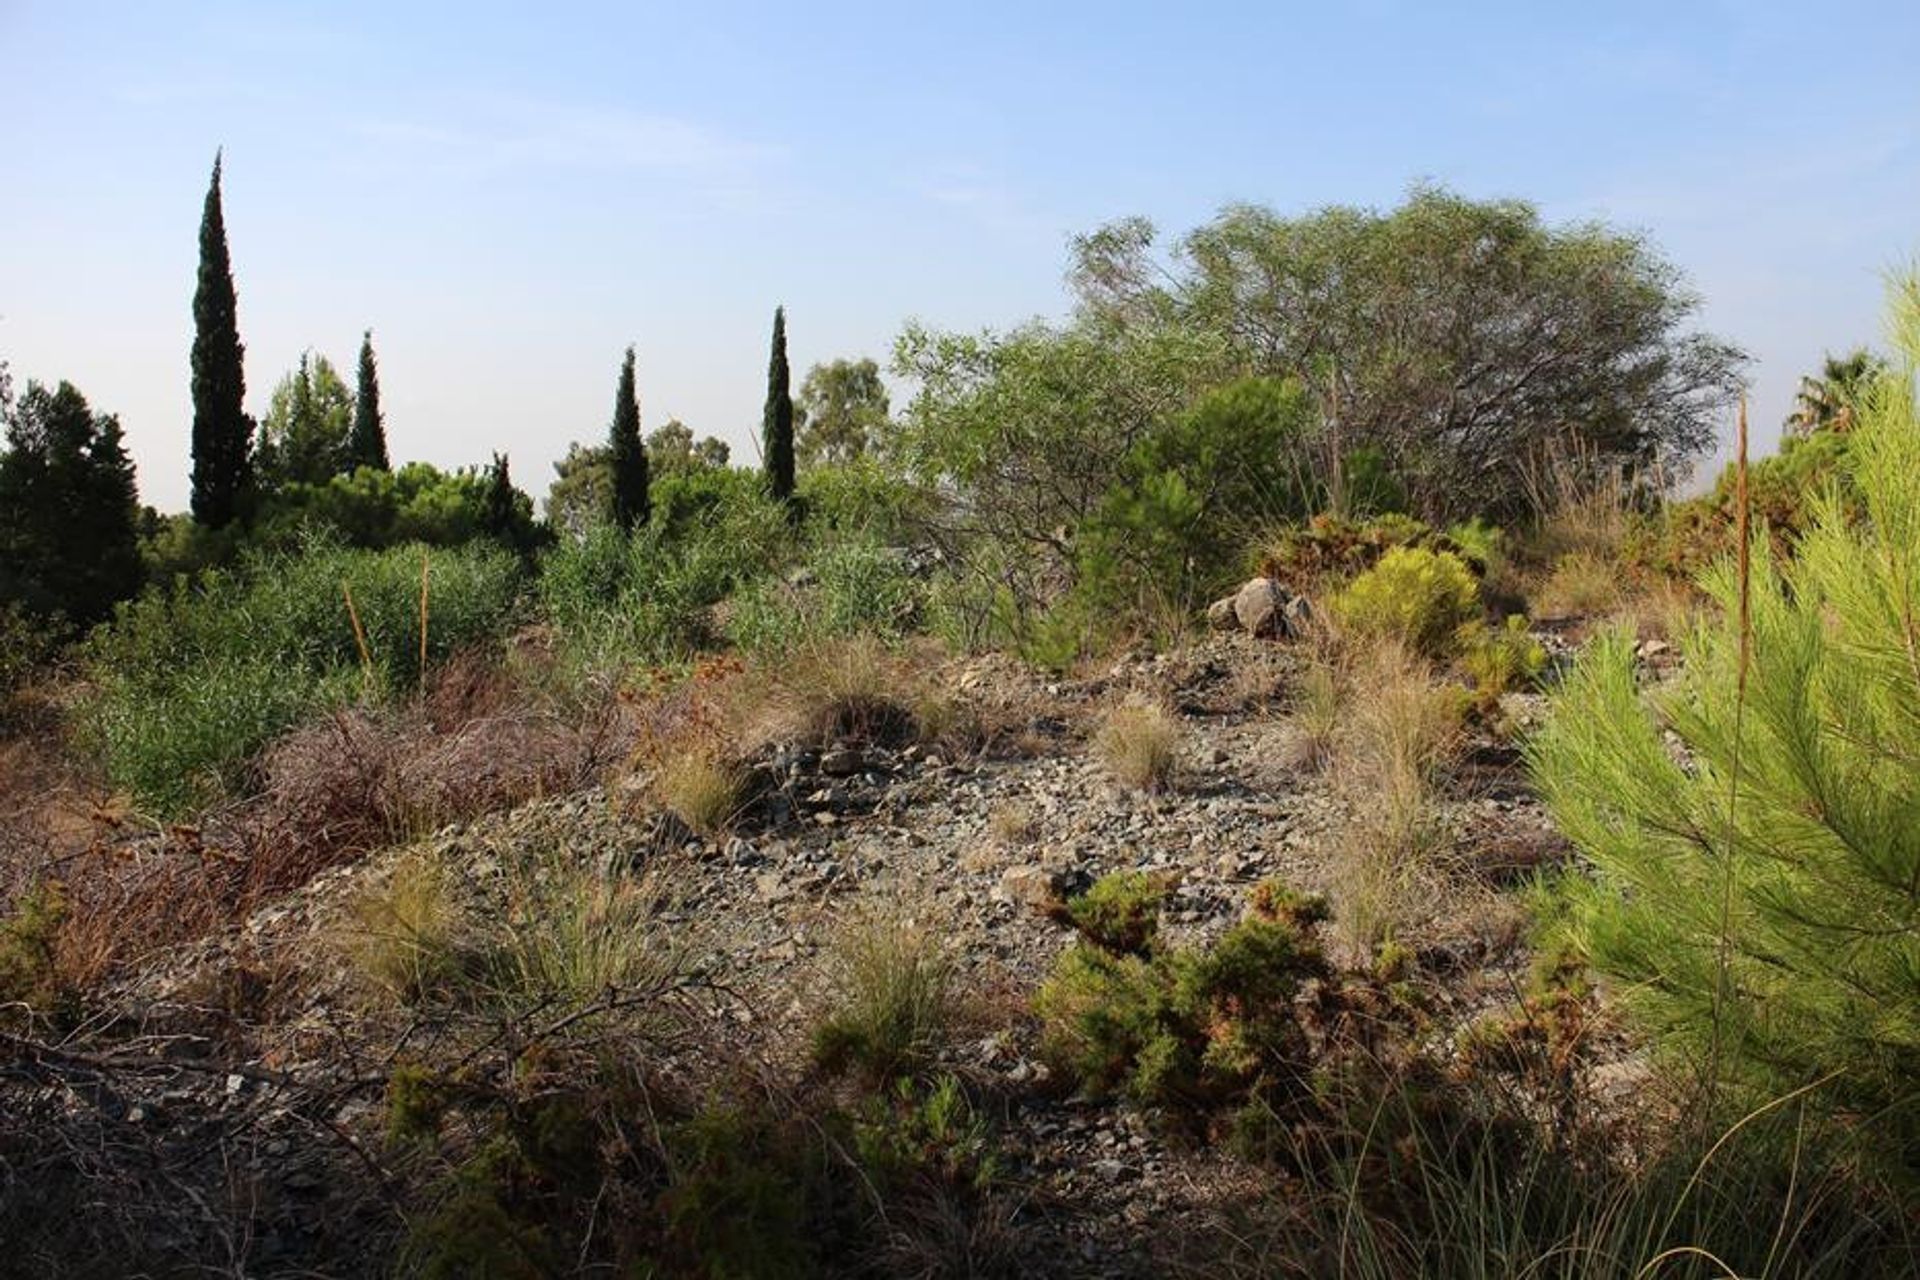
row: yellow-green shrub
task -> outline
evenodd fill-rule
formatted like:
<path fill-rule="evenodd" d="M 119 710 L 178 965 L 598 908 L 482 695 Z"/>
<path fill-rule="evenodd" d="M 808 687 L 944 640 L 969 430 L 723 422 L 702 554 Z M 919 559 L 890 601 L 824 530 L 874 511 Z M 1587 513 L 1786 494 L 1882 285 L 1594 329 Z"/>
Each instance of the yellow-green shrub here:
<path fill-rule="evenodd" d="M 1374 567 L 1356 578 L 1332 603 L 1336 618 L 1350 633 L 1370 637 L 1395 637 L 1428 656 L 1444 656 L 1453 647 L 1457 631 L 1477 616 L 1480 606 L 1478 583 L 1463 560 L 1449 552 L 1402 546 L 1389 550 Z"/>
<path fill-rule="evenodd" d="M 1526 618 L 1516 614 L 1508 617 L 1502 627 L 1494 628 L 1477 621 L 1462 628 L 1457 637 L 1461 652 L 1460 665 L 1474 682 L 1476 695 L 1482 704 L 1491 704 L 1517 684 L 1532 680 L 1544 669 L 1547 659 L 1546 650 L 1528 631 Z"/>

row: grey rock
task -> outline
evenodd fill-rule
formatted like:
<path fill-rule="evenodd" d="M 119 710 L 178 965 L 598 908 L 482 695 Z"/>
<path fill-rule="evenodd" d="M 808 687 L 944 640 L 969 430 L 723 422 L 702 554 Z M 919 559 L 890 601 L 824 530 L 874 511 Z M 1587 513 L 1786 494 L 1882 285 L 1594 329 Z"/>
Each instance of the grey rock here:
<path fill-rule="evenodd" d="M 1233 599 L 1233 611 L 1241 629 L 1256 637 L 1267 638 L 1287 635 L 1285 613 L 1290 594 L 1273 579 L 1258 577 L 1250 580 L 1242 586 Z"/>

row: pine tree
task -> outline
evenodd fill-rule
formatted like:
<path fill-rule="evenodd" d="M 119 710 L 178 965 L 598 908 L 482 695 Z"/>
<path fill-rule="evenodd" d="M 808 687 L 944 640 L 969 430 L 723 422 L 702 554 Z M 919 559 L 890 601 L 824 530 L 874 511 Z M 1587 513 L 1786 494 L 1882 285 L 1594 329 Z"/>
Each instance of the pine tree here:
<path fill-rule="evenodd" d="M 369 330 L 364 333 L 359 355 L 354 416 L 347 449 L 347 468 L 349 472 L 362 466 L 382 471 L 391 470 L 380 403 L 377 367 Z"/>
<path fill-rule="evenodd" d="M 612 476 L 613 515 L 620 528 L 627 533 L 645 524 L 650 516 L 649 475 L 647 458 L 640 432 L 640 420 L 635 383 L 635 359 L 633 346 L 626 349 L 620 375 L 609 439 L 609 453 Z"/>
<path fill-rule="evenodd" d="M 795 485 L 794 409 L 790 391 L 790 374 L 786 346 L 784 307 L 777 307 L 774 319 L 768 377 L 768 388 L 763 418 L 763 456 L 769 494 L 782 503 L 792 504 Z"/>
<path fill-rule="evenodd" d="M 222 158 L 217 154 L 203 210 L 197 285 L 193 303 L 195 334 L 191 356 L 193 402 L 191 507 L 195 520 L 210 528 L 222 528 L 236 518 L 251 477 L 252 422 L 244 412 L 243 348 L 237 331 L 237 305 L 224 223 L 221 192 Z"/>
<path fill-rule="evenodd" d="M 0 608 L 12 603 L 41 618 L 61 618 L 74 627 L 85 627 L 108 617 L 114 604 L 135 594 L 143 573 L 137 542 L 137 502 L 134 467 L 125 450 L 117 417 L 92 412 L 83 394 L 64 381 L 54 391 L 31 382 L 15 410 L 8 415 L 5 452 L 0 455 Z"/>
<path fill-rule="evenodd" d="M 1583 653 L 1529 749 L 1541 792 L 1557 822 L 1591 862 L 1593 877 L 1568 877 L 1569 934 L 1655 1034 L 1655 1046 L 1710 1073 L 1715 1085 L 1749 1086 L 1730 1101 L 1777 1100 L 1801 1086 L 1822 1082 L 1822 1109 L 1867 1120 L 1861 1134 L 1910 1174 L 1920 1166 L 1920 1000 L 1916 999 L 1916 890 L 1920 879 L 1920 681 L 1915 677 L 1916 617 L 1920 617 L 1920 414 L 1914 376 L 1920 365 L 1920 277 L 1906 277 L 1894 291 L 1898 363 L 1870 375 L 1855 394 L 1852 466 L 1864 519 L 1831 489 L 1789 553 L 1760 538 L 1751 559 L 1722 562 L 1701 583 L 1720 606 L 1691 632 L 1679 680 L 1648 692 L 1640 686 L 1631 631 L 1609 633 Z"/>

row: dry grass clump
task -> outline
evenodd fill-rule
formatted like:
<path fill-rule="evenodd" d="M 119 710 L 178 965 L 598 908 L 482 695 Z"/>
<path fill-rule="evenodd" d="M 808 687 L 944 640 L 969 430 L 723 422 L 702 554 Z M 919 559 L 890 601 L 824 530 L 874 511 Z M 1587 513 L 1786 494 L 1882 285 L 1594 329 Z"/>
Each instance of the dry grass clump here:
<path fill-rule="evenodd" d="M 1293 736 L 1292 745 L 1295 760 L 1301 765 L 1316 770 L 1325 769 L 1333 760 L 1341 728 L 1345 699 L 1340 676 L 1335 667 L 1327 663 L 1315 663 L 1307 668 L 1299 681 L 1288 719 Z"/>
<path fill-rule="evenodd" d="M 1623 597 L 1622 570 L 1617 561 L 1589 551 L 1575 551 L 1560 557 L 1545 581 L 1535 594 L 1538 612 L 1551 617 L 1593 617 L 1608 613 L 1619 604 Z"/>
<path fill-rule="evenodd" d="M 653 777 L 653 790 L 660 804 L 696 833 L 707 837 L 726 831 L 738 817 L 744 802 L 744 771 L 735 763 L 712 751 L 696 749 L 661 761 Z"/>
<path fill-rule="evenodd" d="M 682 951 L 658 923 L 666 899 L 651 882 L 607 875 L 580 863 L 563 850 L 554 850 L 514 880 L 500 931 L 489 943 L 487 968 L 497 997 L 513 1003 L 529 1000 L 581 1005 L 612 995 L 626 998 L 668 990 L 681 970 Z"/>
<path fill-rule="evenodd" d="M 883 1084 L 902 1077 L 922 1077 L 932 1068 L 954 1017 L 951 962 L 934 939 L 911 925 L 889 921 L 871 921 L 851 928 L 839 938 L 831 959 L 832 1009 L 814 1029 L 813 1048 L 816 1061 L 829 1075 L 856 1072 L 870 1084 Z"/>
<path fill-rule="evenodd" d="M 1173 783 L 1177 769 L 1181 730 L 1178 720 L 1163 706 L 1135 695 L 1106 712 L 1091 741 L 1095 756 L 1114 779 L 1128 787 L 1151 792 L 1164 790 Z"/>
<path fill-rule="evenodd" d="M 1000 846 L 1011 847 L 1027 844 L 1035 838 L 1038 830 L 1038 819 L 1030 808 L 1015 802 L 1008 802 L 998 806 L 989 814 L 987 827 L 990 837 Z"/>
<path fill-rule="evenodd" d="M 356 969 L 382 994 L 406 1004 L 421 1003 L 445 992 L 460 972 L 460 937 L 464 922 L 463 910 L 453 894 L 448 868 L 431 851 L 423 850 L 404 857 L 384 885 L 364 887 L 351 904 L 346 951 Z"/>
<path fill-rule="evenodd" d="M 1435 789 L 1438 774 L 1459 743 L 1465 699 L 1462 690 L 1437 678 L 1431 666 L 1390 642 L 1360 656 L 1350 686 L 1350 699 L 1332 765 L 1350 815 L 1338 838 L 1343 905 L 1340 917 L 1354 944 L 1368 950 L 1402 923 L 1419 918 L 1431 901 L 1425 887 L 1447 842 Z"/>

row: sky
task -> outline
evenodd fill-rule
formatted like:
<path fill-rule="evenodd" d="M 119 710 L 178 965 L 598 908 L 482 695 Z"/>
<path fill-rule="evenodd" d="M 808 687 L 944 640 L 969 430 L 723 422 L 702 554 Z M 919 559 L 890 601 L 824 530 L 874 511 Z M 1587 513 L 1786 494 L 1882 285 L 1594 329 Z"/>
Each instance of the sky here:
<path fill-rule="evenodd" d="M 816 360 L 887 355 L 905 320 L 968 331 L 1065 314 L 1067 240 L 1115 218 L 1143 214 L 1174 237 L 1236 200 L 1299 213 L 1334 203 L 1389 208 L 1417 181 L 1533 202 L 1550 222 L 1596 219 L 1648 235 L 1704 298 L 1698 324 L 1749 351 L 1755 440 L 1771 442 L 1799 381 L 1828 352 L 1879 341 L 1884 275 L 1920 255 L 1920 4 L 1596 4 L 1269 3 L 667 4 L 102 4 L 0 2 L 0 353 L 18 382 L 69 380 L 124 425 L 145 501 L 172 511 L 187 501 L 191 311 L 201 207 L 215 148 L 225 148 L 224 193 L 252 413 L 309 347 L 350 373 L 362 330 L 373 329 L 392 453 L 452 467 L 508 452 L 518 484 L 540 496 L 569 442 L 604 436 L 623 348 L 636 345 L 644 428 L 676 417 L 754 460 L 773 306 L 786 305 L 795 379 Z"/>

